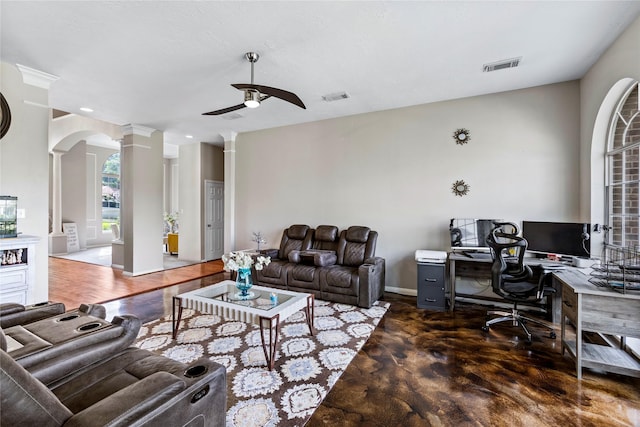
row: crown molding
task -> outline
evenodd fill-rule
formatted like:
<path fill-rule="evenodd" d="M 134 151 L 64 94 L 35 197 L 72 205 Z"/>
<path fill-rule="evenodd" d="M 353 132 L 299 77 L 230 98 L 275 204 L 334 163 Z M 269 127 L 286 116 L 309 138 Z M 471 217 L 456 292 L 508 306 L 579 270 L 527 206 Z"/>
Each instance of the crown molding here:
<path fill-rule="evenodd" d="M 25 66 L 20 64 L 16 64 L 16 66 L 22 74 L 23 80 L 24 83 L 30 85 L 49 90 L 51 84 L 59 79 L 59 77 L 54 75 Z"/>
<path fill-rule="evenodd" d="M 148 137 L 152 136 L 151 135 L 156 129 L 144 126 L 133 124 L 125 124 L 127 125 L 122 125 L 121 130 L 122 128 L 123 135 L 138 135 Z"/>

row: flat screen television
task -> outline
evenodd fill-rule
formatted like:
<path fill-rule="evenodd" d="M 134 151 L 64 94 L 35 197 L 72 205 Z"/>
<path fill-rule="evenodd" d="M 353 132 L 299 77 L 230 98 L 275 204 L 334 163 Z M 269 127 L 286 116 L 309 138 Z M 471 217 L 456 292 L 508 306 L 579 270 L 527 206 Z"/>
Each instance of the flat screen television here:
<path fill-rule="evenodd" d="M 555 254 L 559 255 L 588 257 L 590 252 L 590 242 L 589 238 L 590 224 L 586 223 L 541 222 L 533 221 L 523 221 L 522 226 L 522 236 L 528 241 L 528 250 L 535 253 L 544 254 Z"/>
<path fill-rule="evenodd" d="M 481 219 L 459 218 L 451 218 L 449 227 L 451 238 L 451 247 L 453 251 L 488 251 L 490 250 L 485 240 L 494 227 L 496 222 L 502 222 L 498 219 Z"/>

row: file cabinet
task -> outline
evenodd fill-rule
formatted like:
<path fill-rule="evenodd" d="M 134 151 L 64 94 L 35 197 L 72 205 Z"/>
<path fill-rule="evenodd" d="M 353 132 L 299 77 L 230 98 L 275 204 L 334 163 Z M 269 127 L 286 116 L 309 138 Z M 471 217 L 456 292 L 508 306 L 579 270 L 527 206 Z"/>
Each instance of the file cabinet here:
<path fill-rule="evenodd" d="M 436 310 L 446 310 L 446 305 L 445 285 L 446 283 L 446 267 L 444 263 L 417 263 L 417 307 L 420 308 Z"/>

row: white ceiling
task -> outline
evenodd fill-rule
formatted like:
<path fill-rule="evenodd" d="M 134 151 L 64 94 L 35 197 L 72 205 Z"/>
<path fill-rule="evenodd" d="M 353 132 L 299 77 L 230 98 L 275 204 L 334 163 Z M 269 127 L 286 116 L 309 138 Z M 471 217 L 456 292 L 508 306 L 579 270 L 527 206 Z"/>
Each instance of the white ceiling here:
<path fill-rule="evenodd" d="M 50 105 L 56 109 L 88 116 L 117 124 L 135 123 L 164 131 L 165 143 L 222 142 L 221 133 L 248 131 L 554 83 L 581 78 L 618 35 L 640 15 L 640 1 L 552 1 L 497 2 L 477 1 L 353 1 L 256 2 L 240 1 L 4 1 L 0 3 L 1 32 L 0 58 L 5 62 L 24 65 L 60 77 L 50 89 Z M 273 97 L 259 108 L 238 110 L 242 117 L 234 120 L 200 114 L 241 103 L 243 94 L 229 84 L 250 82 L 250 66 L 243 53 L 255 50 L 262 56 L 256 66 L 255 83 L 293 91 L 306 103 L 306 111 Z M 482 64 L 522 56 L 519 68 L 483 73 Z M 348 92 L 350 99 L 329 103 L 322 100 L 323 95 L 342 91 Z M 84 106 L 95 109 L 90 114 L 79 111 Z"/>

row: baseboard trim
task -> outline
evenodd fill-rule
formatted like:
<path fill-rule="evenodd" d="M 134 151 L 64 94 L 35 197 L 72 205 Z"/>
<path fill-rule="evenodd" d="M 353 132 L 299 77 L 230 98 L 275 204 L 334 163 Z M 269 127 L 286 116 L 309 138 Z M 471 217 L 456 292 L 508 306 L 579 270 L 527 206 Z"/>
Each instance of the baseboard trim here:
<path fill-rule="evenodd" d="M 397 293 L 397 294 L 409 296 L 417 296 L 417 289 L 411 289 L 396 287 L 392 287 L 386 286 L 385 288 L 385 292 Z"/>

